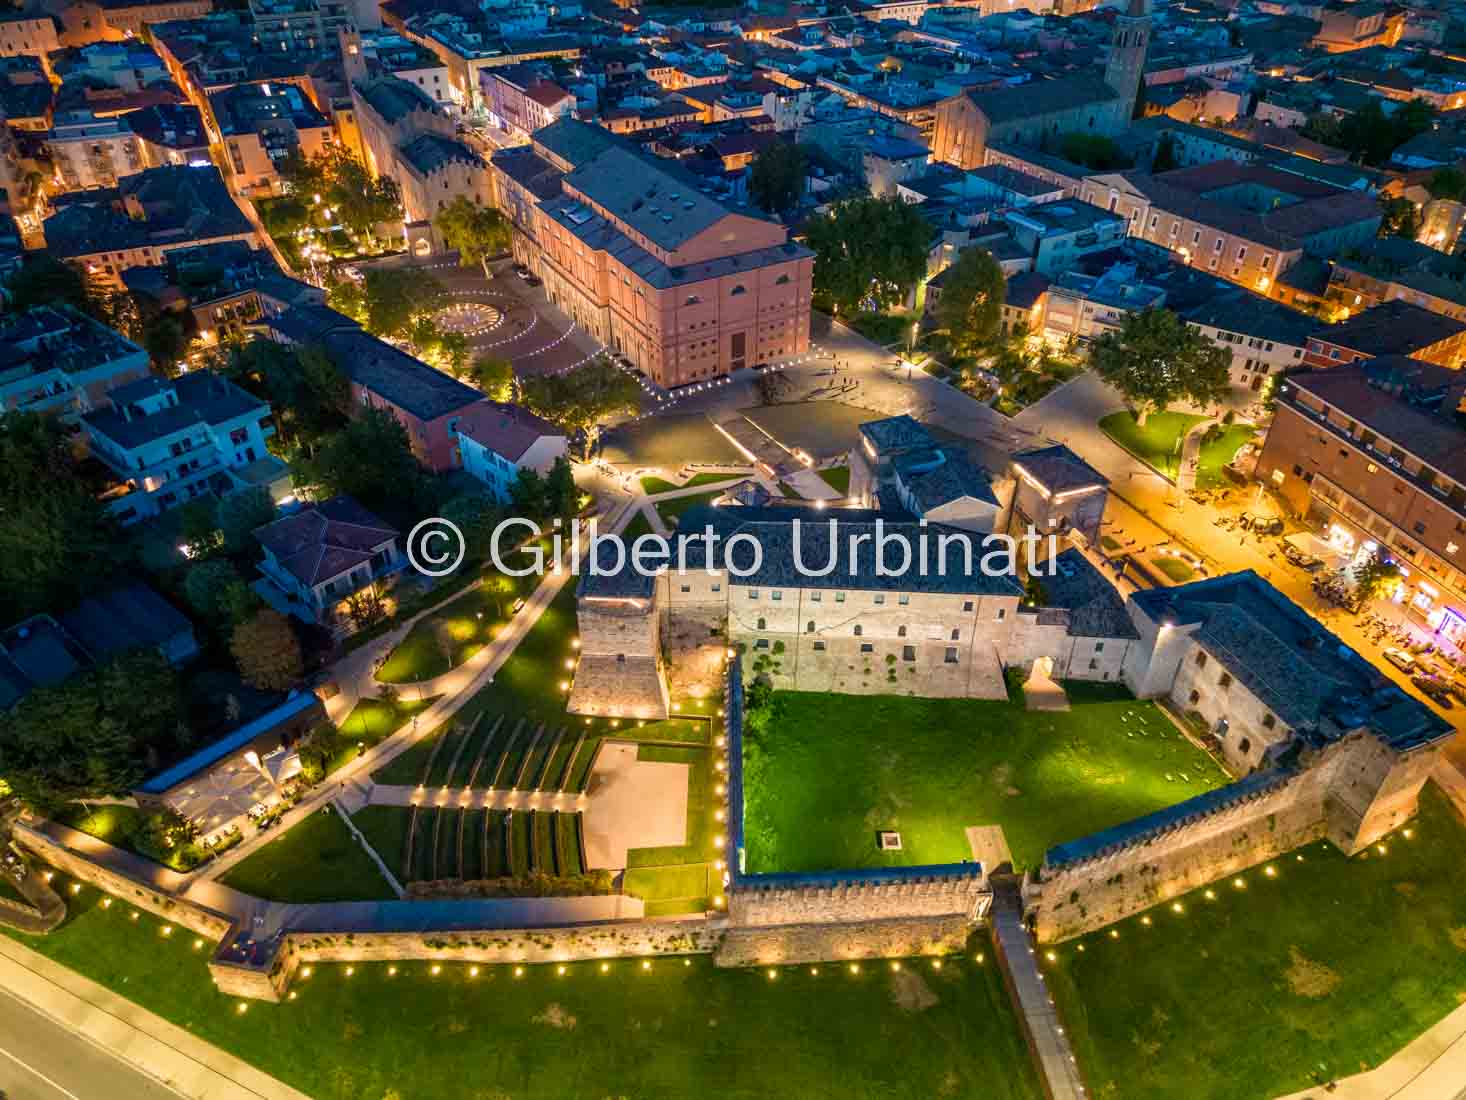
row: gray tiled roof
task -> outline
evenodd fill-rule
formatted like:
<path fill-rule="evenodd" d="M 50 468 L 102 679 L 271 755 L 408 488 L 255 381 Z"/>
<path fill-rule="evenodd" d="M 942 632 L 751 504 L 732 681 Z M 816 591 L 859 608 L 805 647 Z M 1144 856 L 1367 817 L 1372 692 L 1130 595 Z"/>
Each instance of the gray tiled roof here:
<path fill-rule="evenodd" d="M 142 583 L 134 583 L 87 597 L 75 608 L 59 617 L 67 632 L 83 646 L 94 660 L 101 662 L 126 651 L 161 645 L 184 633 L 191 633 L 192 625 L 186 617 L 152 588 Z"/>
<path fill-rule="evenodd" d="M 532 138 L 534 142 L 573 166 L 578 167 L 610 147 L 621 143 L 621 139 L 603 127 L 583 122 L 570 117 L 564 117 L 534 132 Z"/>
<path fill-rule="evenodd" d="M 150 246 L 160 247 L 252 233 L 254 227 L 229 194 L 216 166 L 191 167 L 170 165 L 148 169 L 121 180 L 117 189 L 82 194 L 44 221 L 44 234 L 48 249 L 61 259 Z M 112 205 L 114 198 L 136 195 L 146 208 L 147 220 L 135 220 Z"/>
<path fill-rule="evenodd" d="M 354 383 L 424 421 L 429 421 L 484 400 L 482 393 L 449 375 L 361 330 L 340 330 L 326 333 L 322 342 L 337 367 Z"/>
<path fill-rule="evenodd" d="M 866 422 L 859 425 L 860 434 L 868 439 L 878 452 L 933 446 L 933 439 L 925 427 L 907 413 L 879 420 Z"/>
<path fill-rule="evenodd" d="M 127 449 L 169 436 L 198 424 L 222 424 L 246 415 L 262 418 L 270 413 L 269 405 L 212 371 L 199 371 L 181 375 L 172 381 L 148 377 L 134 381 L 111 391 L 109 406 L 83 414 L 82 420 L 86 426 Z M 169 387 L 175 390 L 177 403 L 149 414 L 128 411 L 129 406 Z"/>
<path fill-rule="evenodd" d="M 409 82 L 393 76 L 384 76 L 370 81 L 357 84 L 356 91 L 386 123 L 395 123 L 414 111 L 437 113 L 437 105 L 421 88 Z"/>
<path fill-rule="evenodd" d="M 896 460 L 900 479 L 924 513 L 965 498 L 973 498 L 996 507 L 998 503 L 987 473 L 960 452 L 948 450 L 936 450 L 932 461 L 926 461 L 904 467 L 901 459 Z"/>
<path fill-rule="evenodd" d="M 342 495 L 310 506 L 254 530 L 255 536 L 280 564 L 305 585 L 312 586 L 335 578 L 370 560 L 378 546 L 397 537 L 398 532 L 350 497 Z"/>
<path fill-rule="evenodd" d="M 583 193 L 615 217 L 670 253 L 732 213 L 725 206 L 699 191 L 699 181 L 684 172 L 613 145 L 566 176 L 566 184 Z"/>
<path fill-rule="evenodd" d="M 400 147 L 400 152 L 406 161 L 425 176 L 430 175 L 444 165 L 456 162 L 480 168 L 485 164 L 479 155 L 462 142 L 434 133 L 423 133 Z"/>
<path fill-rule="evenodd" d="M 1077 549 L 1069 548 L 1056 555 L 1053 561 L 1054 572 L 1041 578 L 1044 609 L 1060 609 L 1066 613 L 1068 634 L 1081 637 L 1134 639 L 1139 637 L 1120 594 L 1113 584 Z"/>
<path fill-rule="evenodd" d="M 564 432 L 521 406 L 499 402 L 485 401 L 468 409 L 457 422 L 456 431 L 510 461 L 516 461 L 538 440 L 545 437 L 563 438 Z"/>
<path fill-rule="evenodd" d="M 1066 446 L 1054 445 L 1048 447 L 1018 452 L 1013 455 L 1013 460 L 1050 491 L 1054 493 L 1097 485 L 1108 485 L 1107 479 Z"/>
<path fill-rule="evenodd" d="M 1040 80 L 1013 87 L 969 92 L 969 98 L 992 123 L 1001 123 L 1037 117 L 1089 104 L 1106 103 L 1118 98 L 1117 93 L 1098 75 L 1075 75 L 1052 80 Z"/>

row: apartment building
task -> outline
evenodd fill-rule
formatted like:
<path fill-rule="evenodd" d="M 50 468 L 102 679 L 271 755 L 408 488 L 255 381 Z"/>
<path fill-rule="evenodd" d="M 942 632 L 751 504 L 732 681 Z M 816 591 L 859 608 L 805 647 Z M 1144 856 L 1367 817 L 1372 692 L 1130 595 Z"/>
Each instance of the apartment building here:
<path fill-rule="evenodd" d="M 397 544 L 401 533 L 350 497 L 343 495 L 312 504 L 253 531 L 265 555 L 259 566 L 272 605 L 284 608 L 303 621 L 336 627 L 349 617 L 349 597 L 401 569 L 406 561 Z"/>
<path fill-rule="evenodd" d="M 1346 556 L 1384 549 L 1402 566 L 1404 583 L 1395 597 L 1410 615 L 1457 648 L 1466 650 L 1466 429 L 1459 418 L 1466 404 L 1466 374 L 1403 356 L 1389 356 L 1289 376 L 1278 387 L 1275 414 L 1256 471 L 1295 512 L 1321 525 L 1325 538 Z"/>
<path fill-rule="evenodd" d="M 107 406 L 112 390 L 149 374 L 149 358 L 145 351 L 119 333 L 63 304 L 36 307 L 20 313 L 11 313 L 0 322 L 0 410 L 48 413 L 71 423 L 81 414 Z"/>
<path fill-rule="evenodd" d="M 479 77 L 484 107 L 493 122 L 516 142 L 528 142 L 534 132 L 573 112 L 577 102 L 575 96 L 545 76 L 540 68 L 531 63 L 480 70 Z"/>
<path fill-rule="evenodd" d="M 269 405 L 212 371 L 198 371 L 170 380 L 151 375 L 112 390 L 110 407 L 88 412 L 81 417 L 90 452 L 116 475 L 120 485 L 106 494 L 109 510 L 124 523 L 136 522 L 209 493 L 225 494 L 246 485 L 232 473 L 269 457 L 265 439 L 274 434 Z"/>
<path fill-rule="evenodd" d="M 1393 236 L 1378 239 L 1331 260 L 1326 300 L 1347 317 L 1389 301 L 1401 300 L 1456 320 L 1466 321 L 1466 259 L 1406 238 Z"/>
<path fill-rule="evenodd" d="M 1333 325 L 1319 327 L 1311 336 L 1304 358 L 1304 366 L 1322 368 L 1390 355 L 1406 356 L 1458 370 L 1466 359 L 1466 322 L 1396 299 L 1367 309 Z"/>
<path fill-rule="evenodd" d="M 96 118 L 90 112 L 78 111 L 55 121 L 47 142 L 53 165 L 53 185 L 57 191 L 66 192 L 117 187 L 119 179 L 142 172 L 146 167 L 142 145 L 125 118 Z"/>
<path fill-rule="evenodd" d="M 219 241 L 240 240 L 254 247 L 258 241 L 253 225 L 237 205 L 214 166 L 167 165 L 144 170 L 120 180 L 115 189 L 61 197 L 52 201 L 57 211 L 44 221 L 42 228 L 47 248 L 58 258 L 79 265 L 110 288 L 122 290 L 120 273 L 130 267 L 162 264 L 164 255 L 175 249 Z"/>
<path fill-rule="evenodd" d="M 23 55 L 37 56 L 45 65 L 49 54 L 60 49 L 57 20 L 51 15 L 21 10 L 9 10 L 0 15 L 0 57 Z"/>
<path fill-rule="evenodd" d="M 517 405 L 485 401 L 471 407 L 457 417 L 452 429 L 459 450 L 459 463 L 463 470 L 484 484 L 498 503 L 508 503 L 512 486 L 522 470 L 530 470 L 543 475 L 548 473 L 558 459 L 567 456 L 567 439 L 561 430 Z"/>
<path fill-rule="evenodd" d="M 1371 195 L 1334 186 L 1267 166 L 1225 160 L 1154 175 L 1145 172 L 1101 173 L 1086 177 L 1080 197 L 1126 218 L 1132 236 L 1175 252 L 1183 262 L 1266 294 L 1280 275 L 1307 254 L 1328 257 L 1368 243 L 1378 233 L 1380 208 Z"/>
<path fill-rule="evenodd" d="M 1030 205 L 1003 212 L 1002 217 L 1014 239 L 1032 259 L 1032 270 L 1053 278 L 1073 268 L 1081 256 L 1116 248 L 1126 237 L 1126 223 L 1123 217 L 1086 202 L 1071 199 Z"/>
<path fill-rule="evenodd" d="M 1230 376 L 1234 389 L 1260 392 L 1268 378 L 1301 367 L 1311 334 L 1321 327 L 1316 318 L 1238 287 L 1229 287 L 1227 292 L 1213 296 L 1183 313 L 1187 322 L 1217 344 L 1228 349 L 1232 357 Z"/>
<path fill-rule="evenodd" d="M 268 198 L 282 193 L 283 183 L 278 170 L 279 163 L 296 155 L 307 160 L 323 153 L 335 138 L 331 121 L 294 84 L 260 82 L 239 84 L 207 96 L 208 121 L 213 138 L 226 150 L 230 186 L 235 193 L 248 198 Z"/>
<path fill-rule="evenodd" d="M 195 19 L 209 14 L 213 9 L 213 0 L 72 0 L 58 4 L 62 44 L 70 46 L 102 42 L 120 42 L 143 39 L 146 26 L 164 21 Z"/>

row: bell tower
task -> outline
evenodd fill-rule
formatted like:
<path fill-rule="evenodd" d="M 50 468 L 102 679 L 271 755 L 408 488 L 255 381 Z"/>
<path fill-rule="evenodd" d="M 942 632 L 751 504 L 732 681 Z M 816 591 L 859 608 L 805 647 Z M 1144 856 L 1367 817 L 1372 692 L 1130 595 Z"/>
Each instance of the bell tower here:
<path fill-rule="evenodd" d="M 1104 80 L 1128 106 L 1127 119 L 1133 111 L 1143 73 L 1151 31 L 1150 0 L 1129 0 L 1126 10 L 1116 18 Z"/>

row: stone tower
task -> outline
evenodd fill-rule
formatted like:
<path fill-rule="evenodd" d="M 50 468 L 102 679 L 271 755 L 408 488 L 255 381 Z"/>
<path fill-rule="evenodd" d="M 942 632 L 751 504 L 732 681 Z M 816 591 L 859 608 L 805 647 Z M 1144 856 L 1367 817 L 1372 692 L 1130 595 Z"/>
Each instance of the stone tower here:
<path fill-rule="evenodd" d="M 1151 33 L 1151 19 L 1150 0 L 1129 0 L 1126 10 L 1116 18 L 1105 74 L 1106 83 L 1118 94 L 1127 106 L 1126 119 L 1133 112 L 1139 86 L 1143 76 L 1147 50 Z"/>

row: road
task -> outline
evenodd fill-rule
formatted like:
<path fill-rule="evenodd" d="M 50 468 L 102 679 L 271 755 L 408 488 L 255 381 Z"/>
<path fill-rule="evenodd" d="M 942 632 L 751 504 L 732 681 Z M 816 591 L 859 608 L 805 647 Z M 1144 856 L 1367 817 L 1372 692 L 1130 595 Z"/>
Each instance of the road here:
<path fill-rule="evenodd" d="M 7 992 L 0 992 L 0 1093 L 8 1100 L 98 1100 L 115 1097 L 130 1100 L 174 1100 L 183 1095 L 147 1076 L 77 1033 L 57 1024 Z"/>

